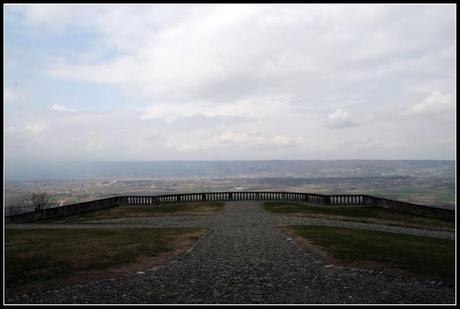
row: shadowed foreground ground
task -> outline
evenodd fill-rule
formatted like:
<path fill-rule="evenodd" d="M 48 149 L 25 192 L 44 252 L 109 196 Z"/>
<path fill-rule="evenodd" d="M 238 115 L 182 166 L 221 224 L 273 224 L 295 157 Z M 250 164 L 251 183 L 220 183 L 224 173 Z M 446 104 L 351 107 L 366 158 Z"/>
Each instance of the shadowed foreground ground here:
<path fill-rule="evenodd" d="M 375 225 L 353 222 L 343 222 L 318 219 L 273 215 L 266 211 L 256 202 L 227 202 L 223 212 L 215 215 L 187 217 L 164 217 L 109 219 L 71 225 L 73 227 L 105 227 L 124 226 L 137 227 L 200 227 L 209 228 L 210 232 L 196 243 L 195 248 L 179 256 L 163 266 L 117 279 L 99 281 L 52 291 L 42 291 L 35 294 L 7 299 L 7 303 L 211 303 L 407 303 L 454 303 L 454 287 L 404 276 L 396 276 L 386 273 L 350 269 L 325 263 L 319 257 L 302 249 L 289 237 L 282 233 L 278 226 L 305 224 L 341 226 L 453 239 L 454 233 Z M 64 228 L 70 225 L 13 225 L 11 228 Z"/>

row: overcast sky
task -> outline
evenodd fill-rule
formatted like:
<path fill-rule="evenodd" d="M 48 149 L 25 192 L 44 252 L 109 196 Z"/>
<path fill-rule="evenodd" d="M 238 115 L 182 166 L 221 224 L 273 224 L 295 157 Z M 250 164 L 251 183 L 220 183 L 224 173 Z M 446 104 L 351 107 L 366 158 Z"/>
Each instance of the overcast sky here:
<path fill-rule="evenodd" d="M 5 5 L 5 86 L 4 123 L 6 160 L 192 160 L 331 159 L 455 159 L 456 59 L 455 5 L 424 6 L 347 5 L 150 5 L 124 6 L 110 5 L 95 6 Z"/>

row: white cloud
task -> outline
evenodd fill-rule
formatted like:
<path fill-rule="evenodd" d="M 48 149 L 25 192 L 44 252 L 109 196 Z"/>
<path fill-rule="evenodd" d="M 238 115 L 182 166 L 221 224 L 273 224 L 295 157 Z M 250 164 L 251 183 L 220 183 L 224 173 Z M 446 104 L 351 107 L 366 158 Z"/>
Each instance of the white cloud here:
<path fill-rule="evenodd" d="M 406 14 L 403 8 L 346 7 L 288 6 L 282 8 L 275 6 L 230 5 L 226 6 L 209 6 L 180 14 L 182 19 L 170 18 L 160 27 L 152 27 L 156 20 L 143 12 L 138 16 L 129 10 L 124 14 L 117 9 L 108 9 L 99 14 L 98 23 L 87 19 L 104 40 L 112 43 L 119 55 L 94 63 L 61 62 L 50 68 L 50 73 L 56 77 L 73 80 L 81 80 L 119 86 L 131 95 L 162 102 L 239 99 L 249 94 L 253 96 L 262 93 L 269 95 L 293 94 L 301 97 L 306 93 L 314 95 L 316 102 L 329 93 L 327 86 L 332 84 L 335 92 L 346 91 L 352 87 L 359 87 L 364 82 L 394 78 L 394 74 L 405 75 L 424 71 L 439 56 L 438 51 L 448 50 L 451 46 L 440 40 L 438 32 L 433 32 L 427 21 L 420 23 L 419 15 L 433 20 L 445 12 L 434 9 L 428 11 L 415 7 L 413 16 L 403 23 L 408 30 L 403 30 L 395 26 L 386 27 L 393 19 Z M 431 40 L 439 43 L 438 48 L 421 52 Z M 158 16 L 164 7 L 154 7 L 144 9 Z M 130 26 L 120 32 L 120 19 Z M 435 69 L 449 69 L 448 62 Z M 447 59 L 453 59 L 456 53 L 450 52 Z M 130 36 L 143 38 L 138 40 L 127 40 Z M 450 14 L 448 19 L 438 22 L 443 24 L 450 21 Z M 281 10 L 284 17 L 280 18 Z"/>
<path fill-rule="evenodd" d="M 344 128 L 353 126 L 357 125 L 357 122 L 353 120 L 353 119 L 349 113 L 345 111 L 340 108 L 338 108 L 332 113 L 328 115 L 328 120 L 327 125 L 332 128 Z"/>
<path fill-rule="evenodd" d="M 24 16 L 23 21 L 31 27 L 37 26 L 41 27 L 45 26 L 47 31 L 55 30 L 71 23 L 71 17 L 75 15 L 75 13 L 72 13 L 72 7 L 68 6 L 56 5 L 31 5 L 23 7 L 23 12 Z M 58 24 L 61 27 L 54 27 Z"/>
<path fill-rule="evenodd" d="M 261 134 L 246 132 L 230 131 L 226 131 L 217 138 L 217 142 L 221 144 L 239 144 L 258 145 L 262 144 L 267 145 L 275 145 L 284 146 L 293 145 L 302 142 L 302 138 L 298 137 L 294 138 L 282 135 L 280 135 L 269 137 L 259 135 Z"/>
<path fill-rule="evenodd" d="M 420 103 L 413 106 L 408 110 L 409 114 L 421 115 L 431 117 L 452 117 L 454 110 L 455 106 L 452 94 L 444 94 L 438 91 L 432 91 L 431 94 Z"/>
<path fill-rule="evenodd" d="M 8 126 L 5 130 L 6 135 L 11 135 L 15 134 L 15 133 L 17 130 L 17 128 L 13 126 Z"/>
<path fill-rule="evenodd" d="M 33 123 L 27 124 L 24 128 L 27 132 L 35 136 L 39 136 L 40 135 L 45 131 L 46 127 L 45 123 L 35 122 Z"/>
<path fill-rule="evenodd" d="M 4 90 L 4 98 L 5 102 L 9 102 L 20 101 L 24 99 L 25 98 L 25 94 L 19 90 L 14 88 L 6 87 Z"/>
<path fill-rule="evenodd" d="M 357 140 L 348 140 L 340 142 L 339 144 L 341 147 L 345 147 L 352 148 L 360 150 L 366 150 L 377 145 L 378 141 L 371 138 L 365 138 L 367 139 Z"/>
<path fill-rule="evenodd" d="M 66 107 L 66 106 L 59 104 L 53 104 L 51 107 L 52 110 L 60 112 L 75 112 L 78 110 L 74 109 L 71 109 Z"/>
<path fill-rule="evenodd" d="M 291 113 L 289 99 L 284 97 L 263 97 L 250 98 L 227 102 L 217 103 L 210 101 L 190 101 L 186 103 L 179 103 L 173 102 L 153 104 L 144 110 L 140 118 L 143 120 L 156 118 L 165 120 L 169 122 L 173 122 L 180 118 L 190 117 L 198 115 L 202 115 L 208 117 L 215 117 L 219 116 L 230 117 L 237 117 L 257 119 L 262 119 L 277 115 Z"/>

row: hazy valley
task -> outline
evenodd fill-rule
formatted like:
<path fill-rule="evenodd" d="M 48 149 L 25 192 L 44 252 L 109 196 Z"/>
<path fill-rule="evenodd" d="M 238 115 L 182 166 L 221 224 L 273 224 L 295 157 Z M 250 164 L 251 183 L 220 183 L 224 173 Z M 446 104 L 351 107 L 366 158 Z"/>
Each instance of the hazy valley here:
<path fill-rule="evenodd" d="M 449 208 L 453 208 L 455 204 L 455 161 L 424 161 L 334 160 L 332 161 L 220 161 L 116 162 L 99 162 L 70 164 L 65 168 L 55 165 L 44 166 L 28 171 L 27 178 L 18 174 L 6 181 L 5 188 L 6 207 L 19 204 L 27 193 L 36 190 L 44 190 L 49 193 L 54 204 L 59 206 L 118 195 L 153 195 L 180 192 L 187 192 L 263 190 L 270 190 L 321 193 L 362 193 L 417 203 Z"/>

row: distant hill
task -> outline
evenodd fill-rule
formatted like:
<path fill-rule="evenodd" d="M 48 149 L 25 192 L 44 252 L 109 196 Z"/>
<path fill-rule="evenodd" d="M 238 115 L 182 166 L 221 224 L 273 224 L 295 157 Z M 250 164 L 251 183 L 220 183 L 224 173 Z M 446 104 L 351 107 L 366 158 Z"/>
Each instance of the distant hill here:
<path fill-rule="evenodd" d="M 304 178 L 323 177 L 358 177 L 381 176 L 418 176 L 455 177 L 455 161 L 433 160 L 287 160 L 271 160 L 269 161 L 146 161 L 138 162 L 134 161 L 116 162 L 67 162 L 10 164 L 6 163 L 6 180 L 30 180 L 96 178 L 108 178 L 112 177 L 123 178 L 217 178 L 274 177 L 300 177 Z"/>

